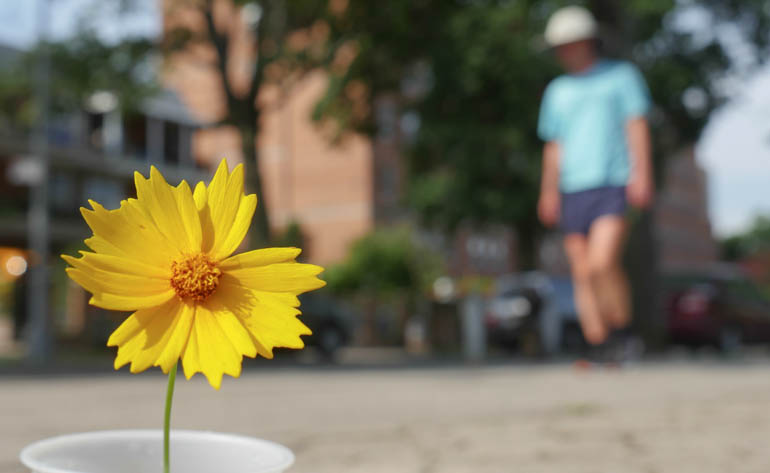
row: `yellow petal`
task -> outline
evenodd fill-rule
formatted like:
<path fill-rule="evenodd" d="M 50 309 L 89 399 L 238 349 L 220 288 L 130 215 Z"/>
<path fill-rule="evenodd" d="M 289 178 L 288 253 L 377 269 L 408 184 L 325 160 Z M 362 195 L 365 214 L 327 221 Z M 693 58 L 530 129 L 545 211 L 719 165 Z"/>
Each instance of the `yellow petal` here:
<path fill-rule="evenodd" d="M 81 213 L 94 234 L 91 244 L 99 245 L 100 249 L 92 248 L 96 251 L 104 251 L 108 253 L 132 258 L 150 264 L 158 266 L 167 266 L 178 251 L 170 247 L 153 222 L 142 219 L 140 214 L 134 211 L 129 201 L 124 201 L 120 209 L 108 211 L 95 202 L 90 201 L 93 210 L 81 208 Z M 118 249 L 120 253 L 115 253 L 111 248 Z"/>
<path fill-rule="evenodd" d="M 239 377 L 241 370 L 241 363 L 242 357 L 236 351 L 227 337 L 214 319 L 214 315 L 204 306 L 197 306 L 195 316 L 194 331 L 197 338 L 197 346 L 201 371 L 206 377 L 211 385 L 216 389 L 220 388 L 223 374 L 228 374 L 234 377 Z"/>
<path fill-rule="evenodd" d="M 170 239 L 166 238 L 155 223 L 148 208 L 137 199 L 130 198 L 125 201 L 121 208 L 127 223 L 133 225 L 132 227 L 126 227 L 125 230 L 135 232 L 143 237 L 144 248 L 152 244 L 155 248 L 151 251 L 160 252 L 165 258 L 165 267 L 170 259 L 176 259 L 180 253 L 180 248 L 176 239 Z"/>
<path fill-rule="evenodd" d="M 288 292 L 294 294 L 298 294 L 323 287 L 326 283 L 315 276 L 322 272 L 323 268 L 315 265 L 296 263 L 278 263 L 270 265 L 226 270 L 226 274 L 237 279 L 240 285 L 268 292 Z"/>
<path fill-rule="evenodd" d="M 191 191 L 187 182 L 183 180 L 178 187 L 174 188 L 178 205 L 178 211 L 183 221 L 183 225 L 190 240 L 193 249 L 200 250 L 202 239 L 202 230 L 198 210 Z"/>
<path fill-rule="evenodd" d="M 238 209 L 231 227 L 228 232 L 213 248 L 212 257 L 217 260 L 225 258 L 234 252 L 241 243 L 248 232 L 257 203 L 256 195 L 252 194 L 242 198 Z"/>
<path fill-rule="evenodd" d="M 146 179 L 138 172 L 134 174 L 138 200 L 147 211 L 160 232 L 170 241 L 175 243 L 182 252 L 190 252 L 199 250 L 192 245 L 190 236 L 188 235 L 178 209 L 179 205 L 172 187 L 166 181 L 158 170 L 152 165 L 150 173 L 150 179 Z"/>
<path fill-rule="evenodd" d="M 107 254 L 94 253 L 85 251 L 79 251 L 82 256 L 79 260 L 62 254 L 62 258 L 74 266 L 82 268 L 86 270 L 94 269 L 111 273 L 119 273 L 149 278 L 169 280 L 171 275 L 170 267 L 159 267 L 154 265 L 150 265 L 134 259 Z M 73 260 L 78 263 L 70 262 Z"/>
<path fill-rule="evenodd" d="M 218 291 L 208 299 L 205 304 L 211 313 L 214 314 L 214 319 L 219 325 L 238 353 L 244 356 L 252 357 L 256 357 L 256 349 L 248 332 L 240 321 L 232 312 L 228 306 L 228 302 L 236 305 L 237 301 L 230 301 L 225 297 L 227 293 L 221 293 Z"/>
<path fill-rule="evenodd" d="M 193 321 L 194 307 L 186 304 L 181 304 L 182 309 L 178 316 L 179 320 L 172 335 L 166 342 L 165 347 L 160 355 L 153 366 L 160 366 L 163 372 L 167 374 L 174 365 L 180 358 L 190 336 Z"/>
<path fill-rule="evenodd" d="M 140 333 L 120 346 L 114 362 L 114 369 L 118 370 L 119 369 L 126 364 L 131 362 L 136 353 L 140 351 L 146 340 L 146 334 Z"/>
<path fill-rule="evenodd" d="M 183 316 L 187 306 L 177 301 L 171 301 L 161 307 L 155 308 L 149 322 L 142 330 L 145 340 L 141 350 L 133 354 L 130 369 L 131 373 L 139 373 L 154 365 L 158 366 L 157 361 L 168 347 L 170 341 L 177 331 L 184 333 L 185 335 L 189 334 L 189 319 Z M 175 351 L 177 359 L 182 348 Z M 171 350 L 176 350 L 175 345 Z M 164 372 L 168 372 L 168 368 Z"/>
<path fill-rule="evenodd" d="M 201 332 L 205 338 L 199 338 L 199 343 L 208 340 L 205 347 L 201 349 L 201 354 L 205 354 L 207 350 L 210 350 L 209 356 L 205 357 L 208 360 L 215 361 L 209 368 L 219 364 L 224 373 L 236 377 L 240 376 L 242 356 L 237 352 L 227 336 L 218 323 L 214 315 L 204 306 L 200 306 L 201 318 L 201 329 L 206 328 Z M 206 369 L 205 360 L 203 364 Z"/>
<path fill-rule="evenodd" d="M 213 200 L 218 202 L 223 200 L 229 174 L 227 161 L 223 158 L 219 164 L 214 176 L 209 184 L 207 188 L 207 203 L 209 203 Z"/>
<path fill-rule="evenodd" d="M 239 165 L 228 175 L 226 161 L 223 159 L 211 183 L 208 187 L 207 203 L 214 232 L 214 241 L 211 251 L 217 254 L 221 254 L 220 248 L 230 233 L 244 197 L 243 192 L 243 166 Z"/>
<path fill-rule="evenodd" d="M 168 323 L 173 315 L 177 313 L 181 304 L 176 300 L 170 300 L 163 304 L 147 309 L 137 311 L 125 320 L 111 335 L 108 341 L 108 346 L 119 346 L 118 353 L 115 362 L 115 369 L 118 369 L 127 363 L 132 362 L 135 358 L 148 344 L 150 326 L 155 323 Z"/>
<path fill-rule="evenodd" d="M 254 250 L 234 255 L 222 261 L 218 267 L 224 271 L 242 268 L 246 268 L 269 265 L 270 264 L 293 261 L 301 252 L 300 248 L 290 247 L 282 247 L 280 248 L 266 248 Z"/>
<path fill-rule="evenodd" d="M 274 357 L 273 351 L 273 347 L 264 343 L 261 339 L 253 336 L 250 331 L 254 343 L 257 348 L 258 354 L 262 357 L 268 359 L 273 359 Z"/>
<path fill-rule="evenodd" d="M 188 380 L 196 373 L 202 371 L 198 347 L 197 334 L 195 327 L 197 315 L 197 309 L 193 314 L 192 326 L 188 340 L 182 352 L 182 359 L 184 374 Z"/>
<path fill-rule="evenodd" d="M 229 176 L 227 164 L 226 160 L 222 160 L 219 165 L 215 174 L 207 188 L 207 196 L 206 203 L 212 223 L 212 228 L 215 238 L 214 245 L 216 240 L 220 238 L 220 233 L 223 229 L 221 228 L 223 221 L 222 215 L 226 204 L 226 193 Z M 237 209 L 238 202 L 230 201 L 228 208 L 232 208 L 233 212 Z"/>
<path fill-rule="evenodd" d="M 93 236 L 84 240 L 84 243 L 93 251 L 100 254 L 110 255 L 123 258 L 131 258 L 126 252 L 99 236 Z"/>
<path fill-rule="evenodd" d="M 250 334 L 259 354 L 271 359 L 273 347 L 301 348 L 305 345 L 299 335 L 308 335 L 312 332 L 300 321 L 296 317 L 300 312 L 296 308 L 280 303 L 280 298 L 269 297 L 275 294 L 261 293 L 236 284 L 226 278 L 221 281 L 216 295 L 235 315 Z"/>
<path fill-rule="evenodd" d="M 77 259 L 64 255 L 63 258 L 74 267 L 65 269 L 68 275 L 85 289 L 94 294 L 105 293 L 128 297 L 136 296 L 141 297 L 161 294 L 171 289 L 170 280 L 103 271 L 90 266 Z"/>
<path fill-rule="evenodd" d="M 291 293 L 269 292 L 254 290 L 251 291 L 257 299 L 264 305 L 281 307 L 286 306 L 294 308 L 299 307 L 300 302 L 297 296 Z"/>
<path fill-rule="evenodd" d="M 199 182 L 196 186 L 193 195 L 196 207 L 198 211 L 202 232 L 201 251 L 205 253 L 210 253 L 214 245 L 215 238 L 213 225 L 208 205 L 208 192 L 204 182 Z"/>
<path fill-rule="evenodd" d="M 196 185 L 193 193 L 193 197 L 195 202 L 196 207 L 200 212 L 203 208 L 207 203 L 207 189 L 205 185 L 201 180 Z"/>
<path fill-rule="evenodd" d="M 162 304 L 177 296 L 173 289 L 169 289 L 167 292 L 156 295 L 148 296 L 122 296 L 106 293 L 94 293 L 89 301 L 90 304 L 101 308 L 120 311 L 132 311 L 140 309 L 148 308 Z"/>
<path fill-rule="evenodd" d="M 154 307 L 150 309 L 140 310 L 135 312 L 124 321 L 110 336 L 106 346 L 121 346 L 131 340 L 151 322 L 157 308 Z"/>
<path fill-rule="evenodd" d="M 276 309 L 259 304 L 255 304 L 251 315 L 241 319 L 244 325 L 255 338 L 265 347 L 272 352 L 272 348 L 279 347 L 298 349 L 304 348 L 304 342 L 300 336 L 312 334 L 311 330 L 298 319 L 288 311 L 282 313 Z"/>

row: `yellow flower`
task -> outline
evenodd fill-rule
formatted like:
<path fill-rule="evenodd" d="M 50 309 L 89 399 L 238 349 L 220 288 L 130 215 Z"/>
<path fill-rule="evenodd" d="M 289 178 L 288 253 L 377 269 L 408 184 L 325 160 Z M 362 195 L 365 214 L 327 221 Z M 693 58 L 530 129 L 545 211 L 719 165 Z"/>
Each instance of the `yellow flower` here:
<path fill-rule="evenodd" d="M 115 370 L 130 362 L 131 373 L 137 373 L 157 365 L 166 373 L 181 359 L 187 380 L 197 372 L 203 373 L 214 388 L 219 389 L 223 374 L 239 377 L 243 356 L 272 358 L 273 347 L 303 348 L 301 336 L 312 332 L 297 319 L 299 302 L 296 295 L 326 285 L 317 276 L 324 268 L 294 262 L 301 250 L 296 248 L 265 248 L 231 256 L 245 237 L 257 204 L 255 195 L 243 195 L 243 168 L 240 164 L 230 174 L 224 159 L 209 186 L 200 181 L 192 192 L 186 181 L 175 187 L 168 184 L 158 170 L 152 166 L 149 180 L 135 172 L 137 199 L 123 200 L 119 209 L 108 210 L 91 200 L 92 211 L 81 207 L 81 212 L 94 234 L 84 242 L 93 252 L 83 251 L 80 258 L 61 256 L 73 267 L 67 268 L 68 275 L 92 294 L 90 304 L 107 309 L 134 312 L 110 336 L 107 346 L 118 346 Z"/>

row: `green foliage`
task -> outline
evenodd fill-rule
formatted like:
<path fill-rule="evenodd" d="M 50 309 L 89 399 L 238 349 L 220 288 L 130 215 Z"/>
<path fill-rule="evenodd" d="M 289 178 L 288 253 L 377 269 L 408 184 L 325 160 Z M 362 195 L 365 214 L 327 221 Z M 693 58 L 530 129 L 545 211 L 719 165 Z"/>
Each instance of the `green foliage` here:
<path fill-rule="evenodd" d="M 432 52 L 432 72 L 434 85 L 428 94 L 413 107 L 423 123 L 410 152 L 410 200 L 427 223 L 453 227 L 466 219 L 480 223 L 496 222 L 532 224 L 539 171 L 539 143 L 534 132 L 538 109 L 537 99 L 554 70 L 553 66 L 530 46 L 533 32 L 528 25 L 537 20 L 524 1 L 493 6 L 482 2 L 466 6 L 444 25 L 441 45 Z"/>
<path fill-rule="evenodd" d="M 96 91 L 106 91 L 115 95 L 119 108 L 129 112 L 136 111 L 145 99 L 158 91 L 155 70 L 158 49 L 151 39 L 140 37 L 129 37 L 113 43 L 101 38 L 94 27 L 94 19 L 89 23 L 87 14 L 78 19 L 79 29 L 74 36 L 60 41 L 39 43 L 29 50 L 22 52 L 18 58 L 9 61 L 0 74 L 0 102 L 3 106 L 0 115 L 4 126 L 21 129 L 28 128 L 37 118 L 37 108 L 33 100 L 39 92 L 35 89 L 41 64 L 48 63 L 45 79 L 48 90 L 50 111 L 54 114 L 78 111 L 85 108 L 87 100 Z M 123 11 L 131 10 L 122 1 L 115 4 Z"/>
<path fill-rule="evenodd" d="M 415 235 L 406 227 L 396 227 L 379 229 L 357 241 L 353 246 L 347 259 L 342 263 L 328 269 L 324 276 L 330 290 L 341 294 L 356 292 L 384 298 L 402 295 L 418 294 L 428 289 L 433 282 L 443 271 L 441 260 L 433 250 L 415 241 Z"/>
<path fill-rule="evenodd" d="M 125 39 L 115 44 L 106 43 L 91 32 L 85 32 L 65 42 L 41 44 L 26 57 L 23 63 L 26 70 L 34 71 L 34 65 L 46 54 L 50 59 L 51 72 L 49 82 L 53 110 L 70 110 L 81 108 L 89 95 L 96 91 L 109 91 L 117 96 L 119 106 L 125 110 L 136 111 L 144 99 L 157 92 L 156 74 L 154 62 L 156 51 L 152 42 L 145 38 Z"/>
<path fill-rule="evenodd" d="M 431 56 L 431 52 L 440 47 L 443 40 L 444 23 L 460 8 L 460 2 L 435 0 L 392 0 L 376 3 L 352 0 L 348 2 L 330 1 L 325 18 L 330 28 L 328 44 L 329 50 L 320 65 L 324 65 L 330 76 L 329 89 L 316 108 L 316 118 L 331 118 L 339 124 L 341 129 L 352 129 L 372 134 L 377 130 L 372 107 L 360 107 L 361 99 L 371 104 L 382 93 L 398 92 L 403 79 L 411 74 L 416 63 Z M 365 84 L 364 95 L 356 94 L 355 84 Z M 342 10 L 336 10 L 332 7 L 335 3 L 348 5 Z"/>
<path fill-rule="evenodd" d="M 305 238 L 300 224 L 296 221 L 291 221 L 279 236 L 275 239 L 274 244 L 275 246 L 284 247 L 290 247 L 305 248 Z"/>
<path fill-rule="evenodd" d="M 348 9 L 331 19 L 330 45 L 340 51 L 348 48 L 358 52 L 347 68 L 332 60 L 326 65 L 331 77 L 327 93 L 318 106 L 317 115 L 336 119 L 342 127 L 377 133 L 375 100 L 383 96 L 395 96 L 401 111 L 417 114 L 421 126 L 407 148 L 410 182 L 407 201 L 427 223 L 450 229 L 462 221 L 515 225 L 524 245 L 538 230 L 535 212 L 542 145 L 535 132 L 541 96 L 548 81 L 559 73 L 549 53 L 533 48 L 533 41 L 541 35 L 549 14 L 567 3 L 583 3 L 594 12 L 605 31 L 604 48 L 608 55 L 630 59 L 640 66 L 649 84 L 656 108 L 651 118 L 658 158 L 696 140 L 709 114 L 724 98 L 719 81 L 731 72 L 732 64 L 714 30 L 726 24 L 736 25 L 761 58 L 768 49 L 768 10 L 762 1 L 707 0 L 688 7 L 703 9 L 712 23 L 695 34 L 675 29 L 672 22 L 674 8 L 687 8 L 688 3 L 671 0 L 593 0 L 581 2 L 536 0 L 500 1 L 393 0 L 386 3 L 350 2 Z M 427 85 L 424 93 L 410 94 L 404 84 L 416 81 Z M 684 94 L 701 96 L 700 107 L 685 107 Z M 352 90 L 362 90 L 372 107 L 361 108 Z"/>
<path fill-rule="evenodd" d="M 295 80 L 319 62 L 324 48 L 319 48 L 326 40 L 323 20 L 326 10 L 326 0 L 233 0 L 229 2 L 216 2 L 212 0 L 169 0 L 164 2 L 165 14 L 172 19 L 178 15 L 198 20 L 181 22 L 165 33 L 162 49 L 168 56 L 192 46 L 201 46 L 214 52 L 210 64 L 218 74 L 221 94 L 226 104 L 225 113 L 219 119 L 219 124 L 233 126 L 240 133 L 245 169 L 245 184 L 248 193 L 255 193 L 261 203 L 252 222 L 250 232 L 262 245 L 270 241 L 270 222 L 262 182 L 255 141 L 259 135 L 260 119 L 263 102 L 256 99 L 265 84 L 276 84 L 286 93 Z M 249 73 L 234 84 L 231 61 L 234 57 L 238 57 L 238 71 Z M 233 26 L 241 21 L 249 21 L 247 32 Z M 242 15 L 248 6 L 250 15 Z M 241 56 L 248 50 L 253 56 Z M 237 56 L 233 53 L 237 46 Z"/>
<path fill-rule="evenodd" d="M 721 243 L 722 257 L 729 261 L 738 261 L 758 252 L 770 250 L 770 217 L 764 216 L 759 216 L 755 220 L 752 226 L 746 232 L 724 239 Z"/>

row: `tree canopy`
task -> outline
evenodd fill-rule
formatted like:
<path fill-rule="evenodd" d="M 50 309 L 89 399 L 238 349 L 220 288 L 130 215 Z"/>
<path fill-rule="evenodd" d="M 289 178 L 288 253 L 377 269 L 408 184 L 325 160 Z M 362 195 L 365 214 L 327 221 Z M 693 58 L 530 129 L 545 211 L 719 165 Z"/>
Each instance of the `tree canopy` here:
<path fill-rule="evenodd" d="M 742 233 L 726 238 L 721 242 L 723 258 L 730 261 L 737 261 L 753 255 L 762 251 L 770 251 L 770 217 L 765 217 L 761 216 L 756 218 L 751 227 Z"/>
<path fill-rule="evenodd" d="M 435 279 L 443 273 L 441 258 L 425 245 L 416 241 L 414 232 L 405 227 L 381 228 L 359 239 L 353 244 L 349 256 L 344 262 L 329 269 L 326 279 L 330 289 L 338 293 L 360 292 L 373 297 L 386 298 L 420 294 L 428 290 Z"/>
<path fill-rule="evenodd" d="M 336 121 L 340 130 L 356 130 L 377 135 L 377 99 L 383 96 L 393 96 L 403 123 L 410 124 L 401 131 L 409 179 L 406 202 L 427 224 L 450 230 L 461 222 L 514 224 L 525 244 L 538 230 L 534 212 L 540 165 L 540 144 L 535 131 L 540 99 L 547 82 L 560 72 L 548 53 L 535 46 L 550 13 L 568 3 L 585 3 L 602 23 L 605 53 L 633 60 L 643 70 L 657 107 L 651 115 L 658 157 L 695 140 L 712 110 L 729 96 L 726 85 L 732 77 L 756 67 L 767 54 L 770 13 L 762 0 L 705 0 L 697 3 L 668 0 L 594 0 L 575 2 L 549 0 L 392 0 L 376 3 L 353 0 L 175 0 L 163 3 L 170 20 L 181 10 L 198 16 L 196 21 L 169 23 L 162 42 L 128 38 L 110 45 L 87 33 L 65 42 L 43 46 L 52 59 L 52 96 L 64 106 L 78 105 L 92 91 L 108 89 L 120 95 L 127 106 L 153 89 L 146 72 L 157 64 L 160 52 L 168 55 L 188 47 L 201 47 L 211 52 L 210 65 L 219 74 L 227 108 L 221 123 L 235 126 L 241 134 L 250 190 L 262 194 L 254 143 L 259 130 L 261 108 L 256 98 L 263 85 L 270 83 L 289 88 L 294 79 L 310 69 L 324 66 L 329 76 L 329 88 L 316 107 L 316 118 Z M 233 47 L 245 37 L 250 56 L 240 72 L 247 76 L 244 88 L 233 82 Z M 19 110 L 20 90 L 29 90 L 29 82 L 5 78 L 3 90 L 14 91 L 9 98 L 0 97 L 11 109 Z M 265 239 L 269 216 L 261 213 L 255 221 Z M 698 19 L 696 27 L 687 26 L 687 16 Z M 29 65 L 43 48 L 31 52 Z"/>
<path fill-rule="evenodd" d="M 535 215 L 541 144 L 535 132 L 540 99 L 547 82 L 559 73 L 549 54 L 535 47 L 549 14 L 569 2 L 538 0 L 506 1 L 499 0 L 455 1 L 423 0 L 395 0 L 373 6 L 365 2 L 351 2 L 339 15 L 330 17 L 330 42 L 341 55 L 352 50 L 349 67 L 339 68 L 333 60 L 327 65 L 331 78 L 327 96 L 319 103 L 318 114 L 335 118 L 341 125 L 371 133 L 376 131 L 376 109 L 355 106 L 363 94 L 372 105 L 383 94 L 396 94 L 402 115 L 420 126 L 406 136 L 409 171 L 408 202 L 426 223 L 450 229 L 464 221 L 479 224 L 500 222 L 515 226 L 524 241 L 533 238 L 537 228 Z M 603 27 L 605 54 L 633 60 L 641 69 L 648 82 L 656 107 L 652 115 L 657 158 L 695 141 L 711 110 L 725 100 L 724 80 L 737 71 L 729 40 L 713 32 L 732 28 L 760 59 L 768 47 L 768 12 L 762 1 L 710 0 L 691 4 L 669 0 L 615 2 L 608 0 L 582 2 L 594 12 Z M 699 27 L 687 29 L 677 19 L 686 14 L 705 18 Z"/>

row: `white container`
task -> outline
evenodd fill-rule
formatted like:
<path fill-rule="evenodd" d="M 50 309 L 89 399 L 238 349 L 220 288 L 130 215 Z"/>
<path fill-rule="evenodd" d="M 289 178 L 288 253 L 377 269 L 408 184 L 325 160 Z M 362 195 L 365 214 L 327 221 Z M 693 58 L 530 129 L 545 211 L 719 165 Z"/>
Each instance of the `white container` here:
<path fill-rule="evenodd" d="M 24 448 L 20 454 L 21 462 L 34 473 L 162 473 L 163 467 L 162 453 L 163 447 L 163 436 L 161 430 L 113 430 L 71 434 L 38 441 Z M 172 430 L 170 436 L 170 473 L 281 473 L 294 463 L 294 455 L 288 448 L 272 442 L 243 436 L 212 432 Z"/>

